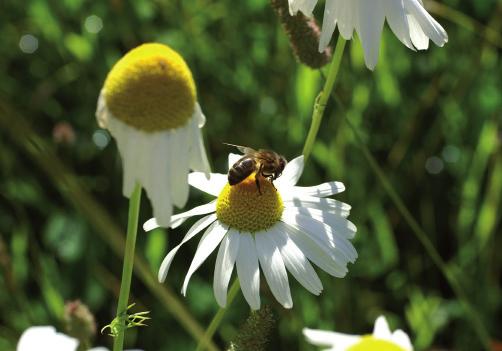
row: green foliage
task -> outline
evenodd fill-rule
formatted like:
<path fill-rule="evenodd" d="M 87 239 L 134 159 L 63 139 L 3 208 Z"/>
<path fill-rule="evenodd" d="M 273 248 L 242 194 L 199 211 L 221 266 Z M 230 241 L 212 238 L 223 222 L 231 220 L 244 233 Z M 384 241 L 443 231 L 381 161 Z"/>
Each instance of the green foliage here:
<path fill-rule="evenodd" d="M 122 197 L 122 166 L 114 143 L 105 132 L 99 131 L 94 116 L 98 95 L 108 70 L 124 52 L 144 42 L 159 41 L 170 45 L 185 57 L 197 82 L 198 99 L 208 119 L 204 132 L 213 171 L 225 173 L 228 148 L 223 142 L 275 149 L 291 159 L 301 152 L 308 130 L 313 102 L 324 81 L 323 74 L 297 64 L 286 37 L 267 0 L 219 1 L 186 0 L 88 1 L 5 0 L 0 3 L 0 112 L 6 104 L 21 112 L 18 116 L 2 112 L 0 119 L 9 121 L 0 132 L 0 350 L 13 350 L 20 335 L 29 325 L 54 325 L 62 332 L 64 301 L 81 299 L 95 315 L 99 330 L 114 318 L 122 261 L 98 230 L 77 196 L 68 201 L 66 183 L 54 182 L 16 141 L 26 137 L 12 129 L 16 121 L 28 122 L 41 140 L 55 149 L 57 156 L 121 229 L 126 227 L 128 202 Z M 294 308 L 286 311 L 277 304 L 265 284 L 262 289 L 262 300 L 270 304 L 278 323 L 267 349 L 274 350 L 315 350 L 303 340 L 302 327 L 329 329 L 355 334 L 369 333 L 377 315 L 386 314 L 392 325 L 408 331 L 417 349 L 480 350 L 468 319 L 454 293 L 390 201 L 361 152 L 344 118 L 351 120 L 412 213 L 444 259 L 450 263 L 494 341 L 502 340 L 501 235 L 502 158 L 501 154 L 502 76 L 500 36 L 502 5 L 494 0 L 465 1 L 445 0 L 440 3 L 460 11 L 463 17 L 431 5 L 435 15 L 447 30 L 451 41 L 443 48 L 432 46 L 425 52 L 408 51 L 385 27 L 380 60 L 374 73 L 365 68 L 359 40 L 348 43 L 335 89 L 348 109 L 345 117 L 331 100 L 312 154 L 300 183 L 310 185 L 334 179 L 345 182 L 348 190 L 336 198 L 353 205 L 350 218 L 358 227 L 355 244 L 360 256 L 344 280 L 319 272 L 325 290 L 319 297 L 309 294 L 290 276 Z M 191 335 L 167 309 L 157 283 L 147 284 L 133 276 L 132 299 L 140 310 L 152 310 L 150 325 L 127 334 L 126 346 L 158 351 L 193 349 L 196 344 Z M 203 327 L 207 325 L 217 309 L 211 288 L 215 254 L 194 275 L 185 298 L 178 294 L 197 244 L 195 240 L 183 247 L 173 263 L 166 284 L 189 309 L 191 314 Z M 145 257 L 154 276 L 166 252 L 180 241 L 193 221 L 171 231 L 138 232 L 137 252 Z M 249 313 L 241 292 L 227 312 L 214 341 L 222 349 L 236 338 L 237 328 Z M 193 188 L 186 209 L 208 200 Z M 140 211 L 140 224 L 152 215 L 149 205 L 145 200 Z M 110 346 L 112 338 L 99 334 L 94 344 Z M 321 21 L 323 5 L 319 4 L 314 12 Z M 435 156 L 436 172 L 426 167 Z"/>

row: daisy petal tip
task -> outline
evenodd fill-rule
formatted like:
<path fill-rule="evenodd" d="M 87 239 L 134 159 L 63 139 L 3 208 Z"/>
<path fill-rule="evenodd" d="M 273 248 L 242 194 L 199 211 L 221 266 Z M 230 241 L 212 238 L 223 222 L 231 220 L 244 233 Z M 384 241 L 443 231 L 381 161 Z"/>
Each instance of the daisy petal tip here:
<path fill-rule="evenodd" d="M 312 331 L 312 329 L 308 328 L 304 328 L 303 327 L 302 332 L 304 336 L 308 336 Z"/>
<path fill-rule="evenodd" d="M 167 275 L 167 271 L 162 269 L 163 268 L 159 269 L 158 277 L 157 278 L 159 283 L 164 283 L 166 279 Z"/>
<path fill-rule="evenodd" d="M 375 71 L 376 66 L 376 62 L 366 62 L 366 67 L 371 71 Z"/>
<path fill-rule="evenodd" d="M 152 230 L 156 229 L 160 227 L 156 219 L 154 218 L 152 218 L 148 220 L 143 224 L 143 230 L 146 232 L 148 232 Z"/>
<path fill-rule="evenodd" d="M 226 308 L 226 299 L 222 300 L 222 299 L 215 296 L 217 304 L 221 307 L 219 308 Z"/>
<path fill-rule="evenodd" d="M 383 315 L 382 315 L 377 318 L 375 322 L 374 327 L 373 335 L 378 338 L 385 339 L 390 339 L 392 334 L 391 333 L 388 323 L 386 319 Z"/>

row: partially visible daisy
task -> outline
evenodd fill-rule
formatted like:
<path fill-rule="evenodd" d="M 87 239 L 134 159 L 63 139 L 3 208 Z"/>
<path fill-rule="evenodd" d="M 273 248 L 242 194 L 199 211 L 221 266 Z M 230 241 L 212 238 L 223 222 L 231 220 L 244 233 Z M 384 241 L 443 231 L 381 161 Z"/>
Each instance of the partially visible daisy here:
<path fill-rule="evenodd" d="M 123 194 L 127 197 L 131 197 L 136 181 L 143 186 L 152 203 L 154 215 L 162 224 L 169 225 L 172 212 L 172 205 L 183 207 L 187 201 L 189 187 L 187 181 L 187 175 L 190 169 L 209 173 L 209 167 L 203 144 L 200 128 L 205 124 L 205 118 L 197 101 L 195 84 L 190 70 L 181 55 L 164 44 L 148 43 L 133 49 L 117 62 L 108 75 L 100 94 L 96 114 L 100 127 L 108 129 L 117 141 L 119 151 L 122 157 L 124 173 Z"/>
<path fill-rule="evenodd" d="M 29 328 L 24 331 L 19 340 L 17 346 L 16 351 L 42 351 L 46 350 L 55 351 L 77 351 L 80 342 L 77 339 L 62 333 L 58 333 L 53 326 L 35 326 Z M 90 351 L 108 351 L 108 349 L 103 347 L 97 347 L 87 350 Z M 128 350 L 131 351 L 142 351 L 140 350 Z"/>
<path fill-rule="evenodd" d="M 242 292 L 250 307 L 255 310 L 260 308 L 260 266 L 273 295 L 286 309 L 293 306 L 289 285 L 287 270 L 311 293 L 318 295 L 322 292 L 322 284 L 310 261 L 334 277 L 344 277 L 348 271 L 347 263 L 356 261 L 357 253 L 350 241 L 356 233 L 356 226 L 347 219 L 351 206 L 328 197 L 346 190 L 341 182 L 329 182 L 310 187 L 295 186 L 303 172 L 304 160 L 301 155 L 287 164 L 282 175 L 273 183 L 259 177 L 261 193 L 257 189 L 255 172 L 239 184 L 230 186 L 227 181 L 227 174 L 211 174 L 209 180 L 201 173 L 194 172 L 189 175 L 189 184 L 218 198 L 209 203 L 172 217 L 171 227 L 176 227 L 192 216 L 204 215 L 190 229 L 180 244 L 168 253 L 159 270 L 158 281 L 164 281 L 174 257 L 181 246 L 196 235 L 205 230 L 184 281 L 182 294 L 186 295 L 188 283 L 193 274 L 219 245 L 215 268 L 213 288 L 219 306 L 225 307 L 229 282 L 235 265 Z M 154 218 L 145 223 L 144 230 L 152 230 L 160 225 Z M 243 155 L 229 154 L 229 168 Z"/>
<path fill-rule="evenodd" d="M 347 40 L 351 39 L 355 29 L 363 45 L 366 66 L 373 71 L 377 63 L 379 54 L 380 40 L 385 19 L 396 36 L 404 45 L 413 50 L 427 50 L 430 38 L 436 45 L 442 47 L 448 40 L 447 33 L 439 23 L 424 9 L 422 0 L 326 0 L 319 50 L 321 53 L 328 46 L 336 26 L 337 26 L 342 37 Z M 318 0 L 288 0 L 292 16 L 299 10 L 310 17 Z"/>
<path fill-rule="evenodd" d="M 414 351 L 409 337 L 406 333 L 398 329 L 392 333 L 384 316 L 379 316 L 375 322 L 373 334 L 361 336 L 357 335 L 353 335 L 321 330 L 316 330 L 305 328 L 303 333 L 309 343 L 319 346 L 326 347 L 325 351 Z"/>

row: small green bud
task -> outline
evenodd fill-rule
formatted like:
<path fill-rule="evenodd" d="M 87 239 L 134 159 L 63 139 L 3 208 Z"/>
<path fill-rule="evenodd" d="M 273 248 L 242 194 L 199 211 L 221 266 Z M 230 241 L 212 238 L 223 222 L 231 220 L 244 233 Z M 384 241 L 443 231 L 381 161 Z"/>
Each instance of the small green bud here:
<path fill-rule="evenodd" d="M 64 327 L 67 334 L 79 340 L 80 344 L 84 348 L 91 345 L 96 333 L 96 324 L 95 319 L 88 307 L 79 300 L 70 301 L 65 304 L 64 319 Z"/>

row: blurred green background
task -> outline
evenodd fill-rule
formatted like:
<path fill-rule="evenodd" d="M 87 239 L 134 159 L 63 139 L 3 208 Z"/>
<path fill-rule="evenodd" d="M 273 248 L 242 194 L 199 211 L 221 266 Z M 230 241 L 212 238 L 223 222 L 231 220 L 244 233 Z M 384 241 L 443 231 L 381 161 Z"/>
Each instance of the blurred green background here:
<path fill-rule="evenodd" d="M 300 155 L 309 125 L 313 102 L 322 84 L 322 74 L 295 62 L 286 37 L 267 0 L 171 1 L 1 0 L 0 13 L 0 350 L 13 350 L 22 331 L 32 325 L 54 325 L 62 332 L 64 302 L 80 298 L 94 312 L 99 329 L 113 320 L 121 270 L 121 245 L 127 218 L 127 200 L 121 196 L 122 174 L 117 147 L 106 131 L 98 129 L 94 116 L 98 94 L 108 70 L 126 51 L 142 43 L 156 41 L 170 45 L 186 58 L 198 86 L 198 98 L 207 117 L 205 139 L 214 172 L 225 173 L 228 148 L 223 142 L 273 149 L 290 158 Z M 291 278 L 294 309 L 284 310 L 263 285 L 262 299 L 271 306 L 277 323 L 271 335 L 270 350 L 317 350 L 303 341 L 302 327 L 329 329 L 356 334 L 370 333 L 375 317 L 384 313 L 392 326 L 408 331 L 417 350 L 481 350 L 470 320 L 451 288 L 389 198 L 367 162 L 345 118 L 350 119 L 408 207 L 461 284 L 495 344 L 502 339 L 502 247 L 501 226 L 502 166 L 501 140 L 502 108 L 502 1 L 490 0 L 465 1 L 445 0 L 440 3 L 425 3 L 448 32 L 450 41 L 444 48 L 432 47 L 418 54 L 405 48 L 385 26 L 380 59 L 375 72 L 365 69 L 360 44 L 354 41 L 347 46 L 336 90 L 347 109 L 346 115 L 331 101 L 301 183 L 311 185 L 334 179 L 345 182 L 348 190 L 337 198 L 354 206 L 350 218 L 359 227 L 355 243 L 360 256 L 345 279 L 335 279 L 318 270 L 325 289 L 319 297 L 311 295 Z M 139 273 L 133 277 L 132 298 L 139 310 L 151 310 L 151 326 L 127 332 L 127 345 L 149 350 L 191 350 L 197 342 L 172 313 L 173 297 L 186 306 L 183 315 L 205 328 L 218 308 L 211 289 L 215 254 L 193 276 L 185 299 L 179 292 L 198 240 L 191 241 L 176 258 L 165 286 L 154 281 L 161 259 L 182 237 L 193 220 L 174 231 L 139 232 L 137 251 L 143 262 Z M 215 343 L 224 350 L 250 312 L 240 291 L 215 337 Z M 192 190 L 188 208 L 207 200 L 198 190 Z M 144 200 L 141 210 L 141 223 L 151 216 L 150 204 Z M 110 337 L 98 333 L 94 345 L 110 345 Z M 322 18 L 323 7 L 319 3 L 314 14 Z"/>

